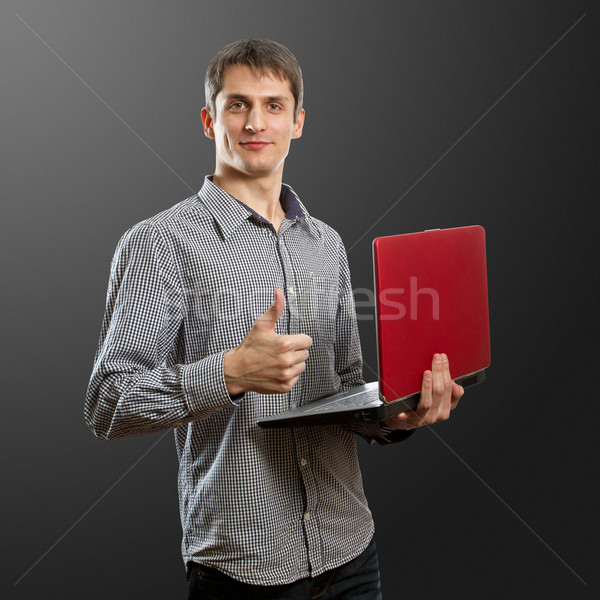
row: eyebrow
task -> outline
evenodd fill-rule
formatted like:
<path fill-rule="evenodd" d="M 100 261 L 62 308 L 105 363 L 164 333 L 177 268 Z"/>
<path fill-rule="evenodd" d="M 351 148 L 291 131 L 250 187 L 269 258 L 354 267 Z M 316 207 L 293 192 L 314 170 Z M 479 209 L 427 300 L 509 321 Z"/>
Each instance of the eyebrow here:
<path fill-rule="evenodd" d="M 231 93 L 224 98 L 228 101 L 235 100 L 240 100 L 250 104 L 251 100 L 248 96 L 240 93 Z M 279 95 L 273 96 L 267 96 L 260 99 L 267 102 L 277 102 L 285 104 L 290 102 L 288 97 Z"/>

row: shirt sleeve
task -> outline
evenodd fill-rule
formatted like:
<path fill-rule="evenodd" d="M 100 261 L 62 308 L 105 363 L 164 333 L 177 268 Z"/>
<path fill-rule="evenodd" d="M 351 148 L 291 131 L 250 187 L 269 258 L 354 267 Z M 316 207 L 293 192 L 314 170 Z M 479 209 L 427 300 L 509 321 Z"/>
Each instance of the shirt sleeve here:
<path fill-rule="evenodd" d="M 176 427 L 192 420 L 206 417 L 220 409 L 234 406 L 226 388 L 223 372 L 223 352 L 208 356 L 195 363 L 185 364 L 178 363 L 178 342 L 184 316 L 183 290 L 175 261 L 160 233 L 148 223 L 141 223 L 129 230 L 120 240 L 112 262 L 105 312 L 99 343 L 87 392 L 84 413 L 87 424 L 100 439 L 109 439 L 150 433 Z"/>
<path fill-rule="evenodd" d="M 339 299 L 336 323 L 336 342 L 335 346 L 336 370 L 342 382 L 340 391 L 344 391 L 363 384 L 362 356 L 354 300 L 347 254 L 342 241 L 340 239 L 340 268 Z M 392 430 L 378 423 L 372 424 L 353 424 L 346 427 L 370 443 L 389 444 L 404 440 L 412 435 L 413 431 Z"/>

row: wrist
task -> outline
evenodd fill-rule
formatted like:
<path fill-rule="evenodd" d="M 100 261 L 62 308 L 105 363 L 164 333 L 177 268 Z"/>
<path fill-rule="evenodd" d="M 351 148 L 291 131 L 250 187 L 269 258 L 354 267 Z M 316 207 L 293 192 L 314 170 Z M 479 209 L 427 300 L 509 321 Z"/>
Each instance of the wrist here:
<path fill-rule="evenodd" d="M 236 366 L 239 361 L 237 354 L 237 347 L 225 353 L 223 360 L 223 373 L 226 387 L 230 396 L 236 396 L 244 393 L 247 391 L 242 384 L 236 374 Z"/>

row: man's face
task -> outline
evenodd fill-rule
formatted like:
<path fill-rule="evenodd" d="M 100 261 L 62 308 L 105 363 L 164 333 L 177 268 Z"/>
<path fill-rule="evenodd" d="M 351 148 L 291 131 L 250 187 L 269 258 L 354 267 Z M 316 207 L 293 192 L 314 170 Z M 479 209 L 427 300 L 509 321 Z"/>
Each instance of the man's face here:
<path fill-rule="evenodd" d="M 216 174 L 223 176 L 238 176 L 242 174 L 253 177 L 281 174 L 285 158 L 289 152 L 290 140 L 301 137 L 304 118 L 304 109 L 300 113 L 296 122 L 294 118 L 294 100 L 288 81 L 267 73 L 261 76 L 246 65 L 235 65 L 227 68 L 224 74 L 222 88 L 216 96 L 213 116 L 206 108 L 201 111 L 205 134 L 215 140 L 216 154 Z"/>

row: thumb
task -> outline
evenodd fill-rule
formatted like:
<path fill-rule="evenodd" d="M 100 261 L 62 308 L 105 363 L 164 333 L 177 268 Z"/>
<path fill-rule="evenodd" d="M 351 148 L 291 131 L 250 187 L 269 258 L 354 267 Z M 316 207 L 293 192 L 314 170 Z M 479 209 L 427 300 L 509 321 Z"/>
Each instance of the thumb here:
<path fill-rule="evenodd" d="M 274 331 L 276 322 L 283 312 L 285 303 L 283 293 L 280 289 L 276 288 L 274 291 L 274 298 L 272 304 L 262 316 L 257 319 L 257 320 L 270 329 Z"/>

